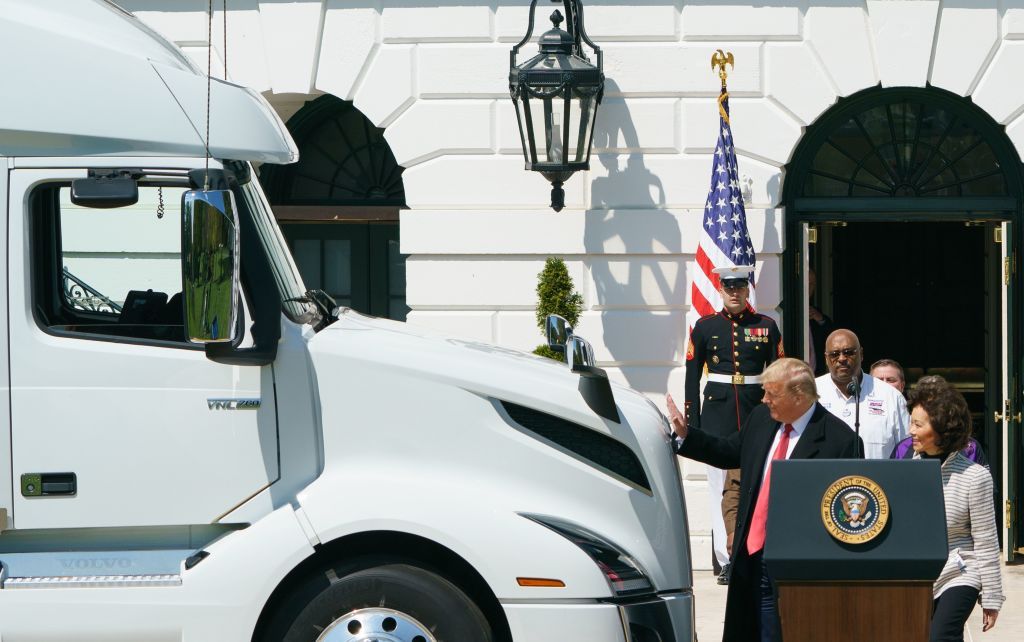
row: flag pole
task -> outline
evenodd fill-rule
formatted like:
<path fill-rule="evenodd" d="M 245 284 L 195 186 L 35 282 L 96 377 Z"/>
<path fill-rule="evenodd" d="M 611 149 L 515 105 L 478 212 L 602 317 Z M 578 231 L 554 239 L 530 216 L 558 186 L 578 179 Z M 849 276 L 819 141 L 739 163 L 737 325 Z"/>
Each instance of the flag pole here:
<path fill-rule="evenodd" d="M 734 56 L 732 52 L 724 52 L 720 48 L 711 56 L 711 64 L 713 72 L 717 66 L 721 84 L 721 91 L 718 100 L 719 113 L 722 118 L 727 124 L 731 124 L 729 119 L 729 115 L 724 108 L 723 103 L 728 98 L 727 85 L 727 79 L 728 73 L 726 69 L 726 64 L 734 68 Z"/>

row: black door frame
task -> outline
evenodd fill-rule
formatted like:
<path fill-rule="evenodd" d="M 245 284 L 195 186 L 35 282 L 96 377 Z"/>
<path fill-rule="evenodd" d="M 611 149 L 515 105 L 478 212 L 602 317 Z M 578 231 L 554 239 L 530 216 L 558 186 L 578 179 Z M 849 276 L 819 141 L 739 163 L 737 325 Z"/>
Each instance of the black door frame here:
<path fill-rule="evenodd" d="M 801 317 L 806 296 L 801 271 L 805 259 L 803 225 L 836 222 L 963 222 L 993 223 L 1009 220 L 1012 238 L 1002 239 L 1009 252 L 1008 308 L 1003 311 L 1009 321 L 1009 343 L 1012 353 L 1008 361 L 1013 413 L 1020 412 L 1022 404 L 1021 374 L 1024 369 L 1021 314 L 1014 309 L 1023 301 L 1016 254 L 1024 239 L 1024 174 L 1019 154 L 1005 133 L 1005 129 L 967 99 L 936 88 L 899 88 L 883 89 L 877 86 L 841 100 L 807 129 L 786 169 L 782 202 L 785 209 L 784 246 L 781 271 L 783 316 Z M 885 197 L 846 196 L 804 197 L 803 190 L 817 153 L 836 129 L 855 115 L 877 106 L 898 101 L 911 101 L 939 107 L 970 123 L 993 150 L 1006 181 L 1007 195 L 979 196 L 906 196 L 901 194 Z M 1008 531 L 1010 541 L 1004 542 L 1007 559 L 1012 560 L 1015 554 L 1024 554 L 1024 517 L 1020 502 L 1024 493 L 1024 463 L 1021 456 L 1021 420 L 1002 422 L 1011 452 L 1000 454 L 999 466 L 1006 469 L 1003 479 L 1012 491 L 1013 504 L 1007 502 L 996 518 Z M 784 323 L 783 336 L 787 353 L 802 355 L 807 322 Z"/>

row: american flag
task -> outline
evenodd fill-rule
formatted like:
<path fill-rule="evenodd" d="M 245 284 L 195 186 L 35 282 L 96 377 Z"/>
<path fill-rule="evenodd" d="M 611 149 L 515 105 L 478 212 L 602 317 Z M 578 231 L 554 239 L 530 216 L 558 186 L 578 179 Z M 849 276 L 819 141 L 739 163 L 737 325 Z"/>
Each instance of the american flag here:
<path fill-rule="evenodd" d="M 738 168 L 728 116 L 728 95 L 724 88 L 719 99 L 720 113 L 720 130 L 712 163 L 711 184 L 704 210 L 701 234 L 696 255 L 697 269 L 694 274 L 691 289 L 691 308 L 687 319 L 690 329 L 700 317 L 717 312 L 724 304 L 718 292 L 719 277 L 711 271 L 715 268 L 755 264 L 755 255 L 748 230 L 739 180 Z M 754 308 L 754 282 L 752 274 L 749 305 Z"/>

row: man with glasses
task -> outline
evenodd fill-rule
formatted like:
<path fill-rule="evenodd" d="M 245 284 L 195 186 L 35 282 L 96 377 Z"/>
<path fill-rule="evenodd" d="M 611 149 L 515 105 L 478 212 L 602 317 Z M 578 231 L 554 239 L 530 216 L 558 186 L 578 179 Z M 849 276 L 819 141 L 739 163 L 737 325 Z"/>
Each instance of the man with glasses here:
<path fill-rule="evenodd" d="M 718 291 L 723 301 L 723 309 L 698 320 L 691 329 L 686 358 L 685 395 L 687 417 L 690 426 L 721 437 L 728 437 L 738 431 L 749 413 L 760 402 L 763 391 L 760 377 L 766 366 L 784 356 L 780 332 L 774 320 L 752 311 L 748 305 L 750 278 L 754 266 L 734 266 L 713 269 L 720 282 Z M 713 561 L 720 571 L 718 583 L 727 584 L 729 557 L 722 502 L 726 471 L 708 465 L 707 471 L 712 529 Z M 707 381 L 701 398 L 700 384 L 706 368 Z"/>
<path fill-rule="evenodd" d="M 866 375 L 862 370 L 863 350 L 856 335 L 851 330 L 841 329 L 833 332 L 826 340 L 825 355 L 829 373 L 815 379 L 821 405 L 854 429 L 859 418 L 859 432 L 865 447 L 865 459 L 887 459 L 898 443 L 908 435 L 909 419 L 905 399 L 900 391 L 887 383 Z"/>

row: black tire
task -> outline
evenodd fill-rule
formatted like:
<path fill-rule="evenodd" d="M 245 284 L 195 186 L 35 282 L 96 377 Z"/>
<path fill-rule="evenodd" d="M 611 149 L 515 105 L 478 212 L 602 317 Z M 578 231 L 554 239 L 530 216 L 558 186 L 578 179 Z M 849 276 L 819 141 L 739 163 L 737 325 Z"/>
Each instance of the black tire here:
<path fill-rule="evenodd" d="M 311 578 L 295 591 L 272 618 L 262 637 L 265 642 L 313 642 L 332 624 L 361 609 L 390 609 L 420 625 L 439 642 L 493 642 L 493 635 L 488 622 L 475 603 L 456 586 L 442 577 L 414 566 L 403 564 L 387 564 L 336 577 L 332 568 Z M 419 642 L 418 638 L 410 637 L 408 642 Z"/>

